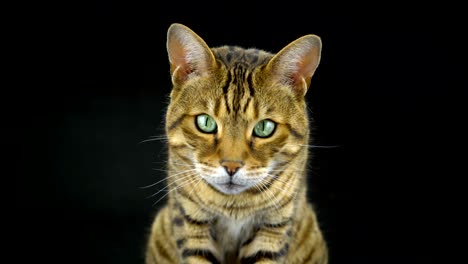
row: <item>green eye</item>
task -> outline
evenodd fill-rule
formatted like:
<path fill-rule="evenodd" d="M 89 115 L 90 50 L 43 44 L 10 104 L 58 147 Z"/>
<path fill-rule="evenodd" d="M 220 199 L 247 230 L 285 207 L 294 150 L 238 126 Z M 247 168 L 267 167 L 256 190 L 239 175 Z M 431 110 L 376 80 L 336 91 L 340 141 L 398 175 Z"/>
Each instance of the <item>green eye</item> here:
<path fill-rule="evenodd" d="M 214 119 L 210 116 L 206 114 L 201 114 L 196 117 L 196 124 L 197 126 L 202 132 L 207 133 L 213 133 L 216 131 L 217 125 Z"/>
<path fill-rule="evenodd" d="M 265 138 L 266 138 L 272 135 L 275 129 L 276 125 L 273 121 L 266 119 L 257 123 L 254 128 L 254 135 L 258 137 Z"/>

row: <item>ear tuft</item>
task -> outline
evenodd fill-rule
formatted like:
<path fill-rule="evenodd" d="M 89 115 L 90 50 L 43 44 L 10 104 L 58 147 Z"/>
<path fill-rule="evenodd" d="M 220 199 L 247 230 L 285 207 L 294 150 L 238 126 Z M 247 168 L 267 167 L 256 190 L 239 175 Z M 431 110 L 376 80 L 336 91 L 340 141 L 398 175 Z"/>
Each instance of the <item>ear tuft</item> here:
<path fill-rule="evenodd" d="M 315 35 L 306 35 L 292 42 L 275 55 L 270 61 L 267 66 L 267 68 L 270 72 L 273 78 L 282 83 L 291 86 L 291 87 L 297 95 L 303 96 L 305 95 L 310 84 L 311 79 L 320 61 L 321 49 L 321 39 Z"/>
<path fill-rule="evenodd" d="M 175 23 L 169 27 L 167 35 L 167 49 L 169 57 L 170 67 L 170 71 L 173 83 L 183 82 L 195 75 L 201 76 L 210 72 L 215 62 L 215 58 L 207 44 L 195 33 L 190 29 L 184 25 Z"/>

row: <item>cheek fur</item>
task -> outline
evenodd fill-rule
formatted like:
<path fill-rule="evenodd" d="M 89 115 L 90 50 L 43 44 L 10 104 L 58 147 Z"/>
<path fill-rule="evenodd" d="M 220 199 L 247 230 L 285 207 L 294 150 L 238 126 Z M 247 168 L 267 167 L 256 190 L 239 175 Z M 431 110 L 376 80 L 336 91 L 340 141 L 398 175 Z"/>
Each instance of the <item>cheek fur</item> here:
<path fill-rule="evenodd" d="M 216 151 L 215 140 L 213 135 L 206 136 L 202 136 L 196 135 L 200 132 L 194 132 L 190 130 L 186 131 L 184 131 L 184 135 L 188 144 L 192 146 L 194 150 L 198 155 L 199 156 L 207 156 L 211 155 Z"/>
<path fill-rule="evenodd" d="M 278 152 L 282 149 L 288 140 L 288 136 L 287 131 L 282 125 L 278 125 L 276 129 L 275 133 L 272 137 L 268 138 L 254 138 L 253 143 L 251 149 L 254 157 L 259 160 L 262 160 L 264 164 L 270 159 Z"/>

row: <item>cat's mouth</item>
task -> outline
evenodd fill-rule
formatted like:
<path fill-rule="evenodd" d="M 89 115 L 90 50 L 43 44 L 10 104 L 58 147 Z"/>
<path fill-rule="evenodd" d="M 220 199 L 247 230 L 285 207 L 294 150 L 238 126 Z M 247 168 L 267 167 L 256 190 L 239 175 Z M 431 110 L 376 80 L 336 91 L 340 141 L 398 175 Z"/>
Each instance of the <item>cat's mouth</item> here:
<path fill-rule="evenodd" d="M 204 182 L 214 189 L 223 194 L 230 195 L 236 195 L 242 193 L 242 192 L 254 187 L 268 175 L 267 173 L 262 173 L 258 171 L 255 173 L 249 172 L 242 168 L 233 175 L 229 175 L 226 171 L 224 167 L 219 167 L 215 169 L 201 167 L 199 173 Z"/>
<path fill-rule="evenodd" d="M 247 189 L 248 189 L 248 186 L 244 185 L 237 184 L 231 181 L 230 181 L 226 183 L 216 183 L 210 184 L 219 191 L 223 193 L 233 195 L 238 194 L 242 192 Z"/>

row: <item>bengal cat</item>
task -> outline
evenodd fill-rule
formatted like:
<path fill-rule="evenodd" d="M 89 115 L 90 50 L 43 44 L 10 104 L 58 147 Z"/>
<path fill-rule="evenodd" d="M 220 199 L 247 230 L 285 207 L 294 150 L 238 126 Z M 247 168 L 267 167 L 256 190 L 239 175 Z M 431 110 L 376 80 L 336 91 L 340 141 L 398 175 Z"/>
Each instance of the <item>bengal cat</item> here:
<path fill-rule="evenodd" d="M 185 263 L 307 263 L 327 264 L 328 260 L 327 247 L 319 227 L 314 210 L 306 199 L 306 166 L 308 158 L 309 126 L 305 100 L 305 95 L 320 59 L 321 49 L 321 39 L 314 35 L 306 35 L 292 42 L 275 55 L 258 49 L 245 49 L 233 46 L 210 48 L 202 39 L 186 26 L 174 23 L 168 30 L 167 44 L 173 87 L 166 116 L 166 131 L 169 152 L 167 186 L 172 190 L 169 194 L 167 205 L 159 211 L 154 221 L 147 246 L 146 264 Z"/>

